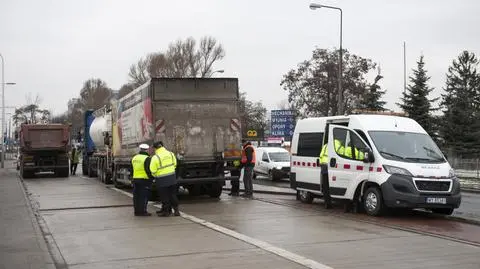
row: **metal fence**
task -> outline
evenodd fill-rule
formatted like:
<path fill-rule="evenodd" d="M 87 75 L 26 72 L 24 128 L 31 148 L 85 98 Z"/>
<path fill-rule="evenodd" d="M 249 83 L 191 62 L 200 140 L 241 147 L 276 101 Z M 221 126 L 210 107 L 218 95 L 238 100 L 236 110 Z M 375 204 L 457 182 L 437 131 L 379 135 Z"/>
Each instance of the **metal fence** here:
<path fill-rule="evenodd" d="M 479 179 L 480 179 L 480 159 L 460 159 L 454 158 L 456 159 L 450 159 L 449 161 L 458 177 L 462 178 Z"/>

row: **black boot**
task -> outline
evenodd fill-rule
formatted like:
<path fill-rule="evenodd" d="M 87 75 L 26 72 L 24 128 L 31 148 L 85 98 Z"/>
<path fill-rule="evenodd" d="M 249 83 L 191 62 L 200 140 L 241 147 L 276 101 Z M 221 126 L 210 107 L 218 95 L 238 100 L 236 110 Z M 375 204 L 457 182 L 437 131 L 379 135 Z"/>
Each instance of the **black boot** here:
<path fill-rule="evenodd" d="M 174 208 L 174 216 L 180 216 L 180 213 L 178 207 Z"/>

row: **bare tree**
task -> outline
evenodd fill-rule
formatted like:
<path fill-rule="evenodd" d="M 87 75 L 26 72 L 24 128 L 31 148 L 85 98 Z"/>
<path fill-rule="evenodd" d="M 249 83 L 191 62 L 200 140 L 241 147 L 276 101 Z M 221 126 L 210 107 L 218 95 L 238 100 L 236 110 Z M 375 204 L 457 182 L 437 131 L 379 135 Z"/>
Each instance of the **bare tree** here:
<path fill-rule="evenodd" d="M 135 88 L 133 84 L 129 83 L 123 85 L 122 86 L 119 91 L 118 98 L 119 99 L 123 97 L 134 90 Z"/>
<path fill-rule="evenodd" d="M 41 97 L 37 94 L 34 98 L 30 92 L 26 97 L 26 105 L 23 106 L 15 110 L 13 117 L 13 121 L 15 125 L 23 123 L 36 124 L 40 122 L 44 123 L 48 123 L 50 120 L 50 111 L 44 109 L 40 109 L 39 106 L 41 102 Z"/>
<path fill-rule="evenodd" d="M 149 78 L 148 72 L 149 62 L 149 57 L 144 58 L 141 58 L 137 63 L 130 66 L 129 74 L 128 75 L 130 78 L 130 83 L 137 87 L 147 82 Z"/>
<path fill-rule="evenodd" d="M 84 82 L 84 84 L 80 92 L 80 102 L 84 112 L 87 109 L 92 109 L 96 110 L 105 105 L 109 102 L 112 95 L 112 91 L 103 80 L 99 79 L 92 78 Z"/>
<path fill-rule="evenodd" d="M 207 77 L 211 75 L 212 71 L 212 67 L 215 62 L 224 58 L 225 52 L 222 45 L 217 43 L 216 38 L 206 36 L 206 37 L 201 38 L 200 42 L 199 55 L 200 64 L 201 68 L 200 73 L 201 77 Z"/>

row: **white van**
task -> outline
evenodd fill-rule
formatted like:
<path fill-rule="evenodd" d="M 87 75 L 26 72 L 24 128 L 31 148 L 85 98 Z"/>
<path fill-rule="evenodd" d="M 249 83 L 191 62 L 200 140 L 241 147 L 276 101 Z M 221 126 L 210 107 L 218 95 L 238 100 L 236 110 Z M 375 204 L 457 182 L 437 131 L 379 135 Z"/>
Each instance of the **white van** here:
<path fill-rule="evenodd" d="M 259 175 L 263 175 L 268 176 L 270 180 L 274 181 L 279 180 L 283 178 L 289 178 L 290 168 L 290 153 L 286 149 L 279 147 L 260 147 L 256 149 L 256 163 L 254 169 L 254 179 Z"/>
<path fill-rule="evenodd" d="M 424 129 L 414 120 L 404 117 L 385 115 L 352 115 L 303 119 L 297 122 L 292 140 L 290 186 L 297 190 L 297 197 L 304 202 L 312 202 L 315 196 L 321 196 L 319 156 L 323 141 L 327 141 L 329 154 L 328 173 L 330 194 L 332 198 L 362 203 L 368 215 L 379 215 L 388 208 L 425 208 L 441 214 L 452 214 L 454 208 L 459 208 L 461 201 L 460 184 L 453 170 L 440 150 Z M 334 139 L 341 141 L 343 148 L 352 146 L 360 152 L 358 158 L 345 156 L 345 150 L 335 151 L 333 143 Z"/>

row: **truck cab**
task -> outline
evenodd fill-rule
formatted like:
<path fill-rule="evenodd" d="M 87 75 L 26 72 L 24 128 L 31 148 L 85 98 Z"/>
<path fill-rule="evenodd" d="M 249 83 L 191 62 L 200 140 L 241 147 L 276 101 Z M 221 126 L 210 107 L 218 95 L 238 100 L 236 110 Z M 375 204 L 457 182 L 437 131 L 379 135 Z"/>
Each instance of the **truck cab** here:
<path fill-rule="evenodd" d="M 390 115 L 372 115 L 367 114 L 304 119 L 298 122 L 294 133 L 292 147 L 292 160 L 291 187 L 297 190 L 299 199 L 310 203 L 315 196 L 321 196 L 319 155 L 321 147 L 326 144 L 328 148 L 328 168 L 329 188 L 332 198 L 362 204 L 368 215 L 380 215 L 389 208 L 424 208 L 440 214 L 452 214 L 454 209 L 459 207 L 461 202 L 460 184 L 453 170 L 439 148 L 423 128 L 416 122 L 409 118 Z M 340 142 L 340 147 L 334 145 L 334 141 Z"/>

